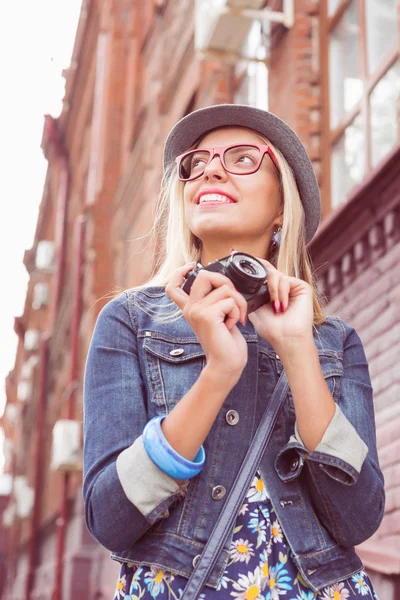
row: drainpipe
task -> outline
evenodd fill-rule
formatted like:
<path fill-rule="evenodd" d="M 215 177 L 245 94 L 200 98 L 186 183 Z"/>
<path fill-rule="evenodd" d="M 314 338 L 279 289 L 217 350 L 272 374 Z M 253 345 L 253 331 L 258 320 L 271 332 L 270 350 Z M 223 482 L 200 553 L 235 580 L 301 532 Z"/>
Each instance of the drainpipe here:
<path fill-rule="evenodd" d="M 25 597 L 30 600 L 33 587 L 35 567 L 37 551 L 37 543 L 40 513 L 40 502 L 41 476 L 41 451 L 43 435 L 43 425 L 45 421 L 45 409 L 47 381 L 48 361 L 48 348 L 49 338 L 47 334 L 41 336 L 39 348 L 39 372 L 38 395 L 38 402 L 35 425 L 36 436 L 33 455 L 34 471 L 34 501 L 31 522 L 31 536 L 29 544 L 28 571 L 26 581 L 26 590 Z"/>
<path fill-rule="evenodd" d="M 76 219 L 74 229 L 74 244 L 75 252 L 73 274 L 73 311 L 71 329 L 70 352 L 70 368 L 69 381 L 66 388 L 70 390 L 68 397 L 67 412 L 66 418 L 73 420 L 75 415 L 76 396 L 78 376 L 78 363 L 79 331 L 81 318 L 84 250 L 86 223 L 86 218 L 82 215 Z M 65 472 L 63 476 L 62 503 L 58 523 L 57 548 L 57 558 L 55 579 L 52 600 L 62 600 L 63 573 L 63 560 L 68 519 L 68 496 L 70 476 L 69 472 Z"/>
<path fill-rule="evenodd" d="M 66 225 L 68 202 L 69 176 L 69 166 L 67 153 L 60 138 L 56 120 L 51 115 L 45 115 L 42 146 L 45 153 L 50 144 L 55 151 L 60 165 L 60 179 L 56 204 L 56 220 L 55 237 L 56 253 L 54 283 L 54 290 L 51 303 L 49 325 L 47 331 L 42 333 L 39 344 L 39 382 L 38 403 L 36 419 L 36 436 L 33 455 L 34 467 L 34 502 L 31 521 L 31 537 L 29 545 L 28 567 L 25 598 L 30 600 L 33 588 L 38 546 L 38 532 L 40 524 L 40 507 L 42 442 L 44 433 L 45 419 L 45 408 L 47 391 L 48 357 L 49 348 L 57 314 L 63 281 Z"/>
<path fill-rule="evenodd" d="M 66 150 L 60 138 L 56 119 L 49 115 L 45 115 L 44 135 L 55 150 L 58 160 L 61 165 L 59 186 L 58 190 L 56 219 L 55 230 L 55 265 L 54 284 L 50 314 L 50 332 L 53 333 L 58 309 L 61 296 L 61 292 L 64 276 L 64 264 L 67 214 L 68 202 L 69 174 L 69 162 Z"/>

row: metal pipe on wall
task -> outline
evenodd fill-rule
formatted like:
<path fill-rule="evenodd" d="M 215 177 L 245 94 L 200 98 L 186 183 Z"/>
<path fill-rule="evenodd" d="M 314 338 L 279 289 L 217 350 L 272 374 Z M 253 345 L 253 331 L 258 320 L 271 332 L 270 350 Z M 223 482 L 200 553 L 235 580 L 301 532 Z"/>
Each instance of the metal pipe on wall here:
<path fill-rule="evenodd" d="M 79 331 L 81 318 L 84 252 L 86 225 L 86 218 L 82 215 L 76 218 L 74 229 L 74 245 L 75 251 L 73 271 L 73 309 L 71 329 L 70 350 L 70 370 L 68 386 L 69 390 L 66 419 L 74 419 L 75 414 L 76 396 L 77 387 L 75 384 L 78 378 L 78 363 Z M 69 514 L 68 497 L 70 475 L 67 471 L 63 476 L 62 503 L 60 513 L 57 540 L 57 556 L 55 580 L 53 589 L 52 600 L 62 600 L 63 573 L 63 559 L 68 521 Z"/>
<path fill-rule="evenodd" d="M 29 600 L 33 589 L 37 552 L 40 512 L 41 464 L 42 444 L 45 422 L 45 412 L 48 366 L 48 355 L 50 343 L 54 330 L 64 274 L 64 265 L 65 243 L 69 188 L 69 162 L 67 153 L 61 140 L 56 121 L 51 115 L 45 115 L 44 136 L 44 149 L 46 154 L 47 144 L 50 144 L 55 151 L 57 158 L 60 163 L 60 178 L 57 195 L 56 212 L 55 244 L 56 250 L 54 290 L 50 312 L 50 317 L 47 330 L 41 334 L 39 350 L 39 383 L 38 404 L 36 416 L 36 437 L 34 451 L 34 502 L 31 521 L 31 536 L 29 545 L 28 568 L 26 580 L 26 592 L 25 597 Z"/>
<path fill-rule="evenodd" d="M 31 536 L 29 544 L 28 569 L 26 581 L 26 592 L 25 597 L 29 600 L 33 589 L 34 576 L 37 548 L 37 542 L 40 514 L 40 499 L 41 477 L 42 471 L 40 463 L 43 434 L 43 427 L 45 420 L 45 410 L 47 378 L 49 337 L 45 334 L 41 336 L 39 344 L 39 372 L 38 395 L 38 402 L 36 414 L 35 427 L 36 436 L 33 455 L 34 469 L 34 499 L 31 522 Z"/>
<path fill-rule="evenodd" d="M 54 284 L 50 314 L 50 321 L 49 330 L 53 333 L 59 305 L 64 274 L 65 243 L 66 235 L 66 227 L 68 207 L 69 171 L 69 159 L 58 129 L 56 120 L 49 115 L 45 115 L 45 123 L 44 130 L 48 140 L 52 145 L 61 164 L 60 177 L 57 198 L 56 218 L 55 229 L 55 273 Z"/>

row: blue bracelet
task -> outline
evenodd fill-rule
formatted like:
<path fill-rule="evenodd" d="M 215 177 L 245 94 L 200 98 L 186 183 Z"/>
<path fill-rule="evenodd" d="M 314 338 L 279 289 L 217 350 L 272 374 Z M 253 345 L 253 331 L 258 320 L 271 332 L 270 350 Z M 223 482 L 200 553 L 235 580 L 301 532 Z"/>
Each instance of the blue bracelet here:
<path fill-rule="evenodd" d="M 161 422 L 165 417 L 158 416 L 150 420 L 146 425 L 143 431 L 143 440 L 144 446 L 151 460 L 164 472 L 168 475 L 176 479 L 186 480 L 194 477 L 200 473 L 205 463 L 205 452 L 202 445 L 193 462 L 186 459 L 176 452 L 169 443 L 165 437 L 161 428 Z"/>

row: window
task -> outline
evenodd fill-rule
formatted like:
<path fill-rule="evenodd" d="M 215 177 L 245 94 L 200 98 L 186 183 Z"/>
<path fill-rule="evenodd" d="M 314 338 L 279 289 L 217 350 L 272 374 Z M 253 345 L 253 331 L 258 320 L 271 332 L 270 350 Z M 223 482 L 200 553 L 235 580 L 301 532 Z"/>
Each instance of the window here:
<path fill-rule="evenodd" d="M 256 57 L 259 61 L 240 61 L 236 64 L 235 73 L 237 82 L 234 100 L 238 104 L 248 104 L 266 110 L 268 109 L 268 70 L 264 60 L 266 56 L 266 49 L 265 32 L 262 25 L 259 21 L 255 21 L 250 31 L 246 43 L 243 48 L 242 52 L 244 56 Z"/>
<path fill-rule="evenodd" d="M 390 152 L 400 139 L 400 74 L 398 13 L 397 0 L 326 0 L 327 6 L 329 39 L 327 64 L 329 71 L 330 185 L 331 207 L 335 208 L 345 201 L 347 195 L 356 184 L 360 183 L 370 169 L 374 167 Z"/>

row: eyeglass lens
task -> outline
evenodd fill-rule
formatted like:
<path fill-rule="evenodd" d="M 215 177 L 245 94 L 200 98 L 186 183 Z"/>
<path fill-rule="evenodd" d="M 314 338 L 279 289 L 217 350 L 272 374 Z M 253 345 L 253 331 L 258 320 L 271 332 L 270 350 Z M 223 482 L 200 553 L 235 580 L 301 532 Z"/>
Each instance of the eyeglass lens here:
<path fill-rule="evenodd" d="M 244 174 L 254 172 L 259 166 L 261 152 L 257 147 L 246 145 L 240 145 L 231 147 L 224 152 L 223 159 L 227 169 L 232 173 L 237 174 Z M 185 180 L 201 176 L 205 169 L 211 154 L 209 150 L 195 150 L 182 158 L 179 167 L 179 175 L 181 179 Z"/>

